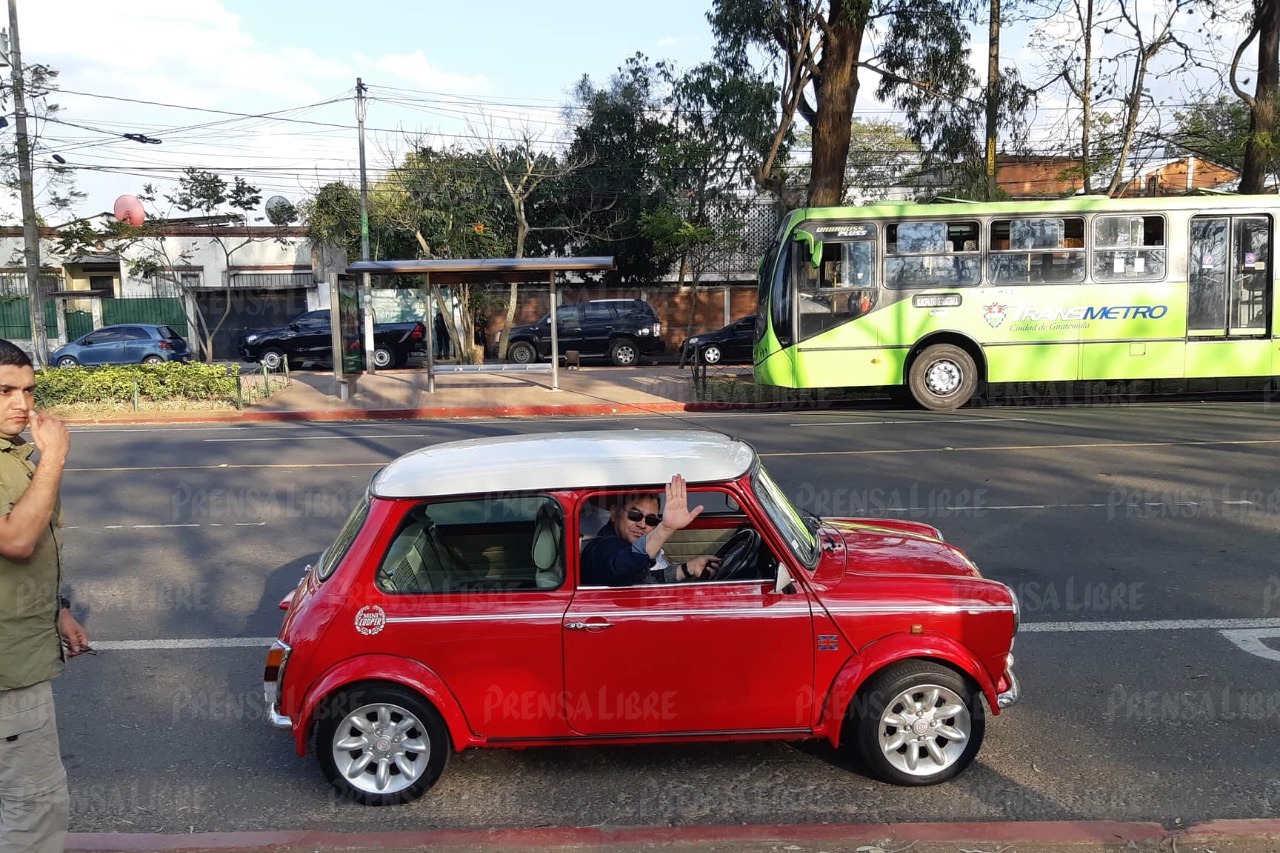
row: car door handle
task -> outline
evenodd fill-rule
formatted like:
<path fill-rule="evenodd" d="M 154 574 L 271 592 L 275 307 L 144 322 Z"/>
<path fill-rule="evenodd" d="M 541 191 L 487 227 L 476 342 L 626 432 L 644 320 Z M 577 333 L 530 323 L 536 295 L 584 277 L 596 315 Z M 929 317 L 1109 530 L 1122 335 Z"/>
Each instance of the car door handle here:
<path fill-rule="evenodd" d="M 584 630 L 603 629 L 612 627 L 612 624 L 606 621 L 601 620 L 589 622 L 577 621 L 565 623 L 565 628 L 571 630 Z"/>

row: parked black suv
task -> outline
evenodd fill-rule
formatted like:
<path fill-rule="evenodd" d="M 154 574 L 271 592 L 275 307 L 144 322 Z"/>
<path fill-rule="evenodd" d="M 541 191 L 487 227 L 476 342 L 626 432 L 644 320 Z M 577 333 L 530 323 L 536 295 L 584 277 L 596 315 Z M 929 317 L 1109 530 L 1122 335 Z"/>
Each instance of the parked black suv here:
<path fill-rule="evenodd" d="M 329 311 L 325 309 L 306 312 L 296 317 L 284 328 L 255 331 L 244 336 L 239 349 L 244 361 L 261 362 L 271 369 L 277 369 L 287 355 L 291 365 L 300 365 L 305 362 L 331 363 L 333 358 Z M 425 351 L 425 327 L 422 322 L 411 321 L 394 323 L 375 323 L 373 363 L 377 369 L 405 366 L 410 355 Z"/>
<path fill-rule="evenodd" d="M 656 356 L 664 353 L 665 345 L 661 337 L 661 324 L 655 311 L 646 301 L 638 299 L 603 299 L 559 307 L 557 311 L 558 348 L 561 355 L 573 349 L 583 358 L 608 358 L 616 366 L 636 366 L 641 356 Z M 507 357 L 510 362 L 529 363 L 550 357 L 551 349 L 550 315 L 535 323 L 518 326 L 511 329 Z"/>

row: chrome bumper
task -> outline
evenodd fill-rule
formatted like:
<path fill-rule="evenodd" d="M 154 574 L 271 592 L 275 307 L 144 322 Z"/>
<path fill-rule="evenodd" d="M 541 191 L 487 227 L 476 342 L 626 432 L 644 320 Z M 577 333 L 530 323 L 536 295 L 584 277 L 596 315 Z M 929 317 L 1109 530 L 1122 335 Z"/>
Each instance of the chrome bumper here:
<path fill-rule="evenodd" d="M 267 709 L 268 720 L 273 727 L 288 730 L 292 730 L 292 722 L 289 717 L 279 713 L 275 704 L 270 702 Z"/>
<path fill-rule="evenodd" d="M 1021 697 L 1019 683 L 1013 668 L 1013 657 L 1011 654 L 1008 659 L 1006 672 L 1009 680 L 1009 686 L 1007 690 L 997 694 L 997 708 L 1002 709 L 1009 707 L 1018 702 Z"/>

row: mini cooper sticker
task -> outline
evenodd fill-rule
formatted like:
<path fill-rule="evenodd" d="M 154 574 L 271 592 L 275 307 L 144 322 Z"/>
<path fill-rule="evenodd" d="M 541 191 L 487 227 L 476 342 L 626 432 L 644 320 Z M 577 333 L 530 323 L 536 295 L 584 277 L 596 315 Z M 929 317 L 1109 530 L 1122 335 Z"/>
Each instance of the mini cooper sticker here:
<path fill-rule="evenodd" d="M 994 303 L 984 307 L 984 317 L 987 323 L 993 328 L 998 328 L 1004 321 L 1006 314 L 1006 306 L 998 303 Z"/>
<path fill-rule="evenodd" d="M 361 608 L 355 616 L 355 628 L 361 634 L 367 636 L 376 635 L 382 631 L 386 623 L 386 614 L 380 606 L 374 605 L 369 605 Z"/>

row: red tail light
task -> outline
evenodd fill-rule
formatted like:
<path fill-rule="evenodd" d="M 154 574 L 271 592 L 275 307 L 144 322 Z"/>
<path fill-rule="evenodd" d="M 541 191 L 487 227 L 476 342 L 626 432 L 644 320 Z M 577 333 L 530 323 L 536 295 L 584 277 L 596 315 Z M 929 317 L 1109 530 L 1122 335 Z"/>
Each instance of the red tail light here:
<path fill-rule="evenodd" d="M 425 334 L 425 330 L 422 323 L 417 323 L 414 328 L 410 336 L 410 340 L 422 340 Z"/>

